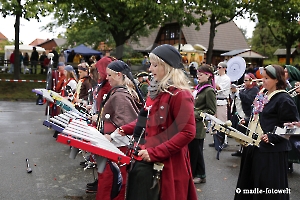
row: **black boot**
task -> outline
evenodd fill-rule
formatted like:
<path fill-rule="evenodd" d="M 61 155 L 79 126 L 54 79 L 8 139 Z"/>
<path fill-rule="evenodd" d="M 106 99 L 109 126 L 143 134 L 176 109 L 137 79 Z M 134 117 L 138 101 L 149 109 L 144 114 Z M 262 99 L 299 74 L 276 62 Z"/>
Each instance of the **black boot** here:
<path fill-rule="evenodd" d="M 208 144 L 209 147 L 215 147 L 215 144 L 213 143 Z"/>
<path fill-rule="evenodd" d="M 86 184 L 87 188 L 92 188 L 98 185 L 98 179 L 95 180 L 95 181 L 91 183 L 87 183 L 87 186 Z"/>
<path fill-rule="evenodd" d="M 98 185 L 96 185 L 91 187 L 90 187 L 86 189 L 86 193 L 97 193 L 97 189 Z"/>
<path fill-rule="evenodd" d="M 237 151 L 237 152 L 231 154 L 231 156 L 236 156 L 241 157 L 242 155 L 241 151 Z"/>

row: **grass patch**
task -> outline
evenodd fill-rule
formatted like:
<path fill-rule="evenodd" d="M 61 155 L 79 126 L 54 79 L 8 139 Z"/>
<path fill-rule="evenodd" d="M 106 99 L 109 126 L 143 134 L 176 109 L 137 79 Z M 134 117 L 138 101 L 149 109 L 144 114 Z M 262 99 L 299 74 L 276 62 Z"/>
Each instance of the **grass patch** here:
<path fill-rule="evenodd" d="M 37 88 L 44 88 L 46 87 L 46 83 L 29 82 L 10 82 L 0 81 L 0 100 L 13 101 L 20 101 L 18 100 L 27 101 L 35 101 L 37 97 L 36 94 L 32 92 L 32 89 Z M 35 74 L 23 74 L 20 76 L 22 81 L 23 80 L 44 80 L 46 79 L 46 75 L 42 74 L 35 75 Z M 0 74 L 0 79 L 13 79 L 13 75 L 11 74 Z"/>

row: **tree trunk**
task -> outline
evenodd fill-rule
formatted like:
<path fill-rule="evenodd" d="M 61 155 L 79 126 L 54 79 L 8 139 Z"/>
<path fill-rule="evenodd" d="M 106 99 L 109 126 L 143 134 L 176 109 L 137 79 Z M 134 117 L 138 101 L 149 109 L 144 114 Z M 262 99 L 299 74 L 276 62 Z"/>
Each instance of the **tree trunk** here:
<path fill-rule="evenodd" d="M 292 45 L 288 43 L 286 45 L 286 65 L 289 65 L 290 63 L 291 53 L 291 49 Z"/>
<path fill-rule="evenodd" d="M 20 80 L 20 59 L 19 46 L 19 42 L 20 22 L 21 14 L 18 13 L 21 13 L 21 0 L 18 0 L 19 10 L 16 11 L 16 16 L 14 28 L 15 28 L 15 42 L 14 61 L 14 79 Z"/>
<path fill-rule="evenodd" d="M 206 55 L 206 63 L 208 64 L 212 64 L 212 55 L 214 46 L 214 42 L 216 25 L 216 20 L 214 16 L 215 15 L 212 15 L 209 21 L 210 21 L 210 29 L 209 42 L 208 49 Z"/>
<path fill-rule="evenodd" d="M 116 58 L 120 60 L 121 59 L 122 59 L 124 51 L 124 45 L 126 41 L 126 38 L 121 36 L 125 34 L 126 33 L 122 34 L 124 33 L 116 33 L 118 34 L 113 34 L 113 37 L 115 41 L 116 45 Z"/>

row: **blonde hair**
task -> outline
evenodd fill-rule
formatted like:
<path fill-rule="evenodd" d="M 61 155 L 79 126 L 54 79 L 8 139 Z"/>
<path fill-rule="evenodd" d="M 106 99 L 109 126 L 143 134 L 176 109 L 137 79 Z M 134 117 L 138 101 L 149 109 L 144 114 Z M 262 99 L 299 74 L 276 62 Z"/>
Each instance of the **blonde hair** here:
<path fill-rule="evenodd" d="M 183 70 L 181 69 L 174 68 L 172 67 L 157 56 L 155 54 L 151 53 L 150 53 L 149 57 L 151 63 L 151 61 L 157 63 L 158 67 L 163 67 L 165 74 L 165 75 L 161 81 L 159 83 L 158 88 L 158 92 L 166 92 L 170 93 L 167 89 L 171 86 L 172 86 L 178 89 L 185 90 L 192 92 L 191 90 L 191 86 L 189 84 L 190 80 L 188 78 L 185 74 Z M 170 85 L 170 81 L 171 83 L 173 85 Z"/>
<path fill-rule="evenodd" d="M 67 71 L 66 78 L 66 80 L 69 80 L 70 78 L 74 78 L 77 83 L 78 81 L 77 77 L 74 71 Z"/>
<path fill-rule="evenodd" d="M 138 99 L 139 103 L 140 101 L 140 100 L 136 91 L 135 92 L 135 87 L 133 83 L 126 75 L 121 72 L 117 72 L 109 68 L 106 68 L 113 73 L 111 75 L 112 79 L 117 80 L 116 78 L 118 73 L 120 73 L 124 76 L 123 77 L 121 84 L 123 86 L 125 86 L 129 93 L 134 99 Z"/>

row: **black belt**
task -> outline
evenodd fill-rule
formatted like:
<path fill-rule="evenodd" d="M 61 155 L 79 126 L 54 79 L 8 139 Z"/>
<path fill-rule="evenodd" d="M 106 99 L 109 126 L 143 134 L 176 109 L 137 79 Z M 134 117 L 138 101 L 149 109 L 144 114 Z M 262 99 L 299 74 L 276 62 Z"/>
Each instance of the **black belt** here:
<path fill-rule="evenodd" d="M 217 97 L 217 100 L 227 100 L 227 98 Z"/>

